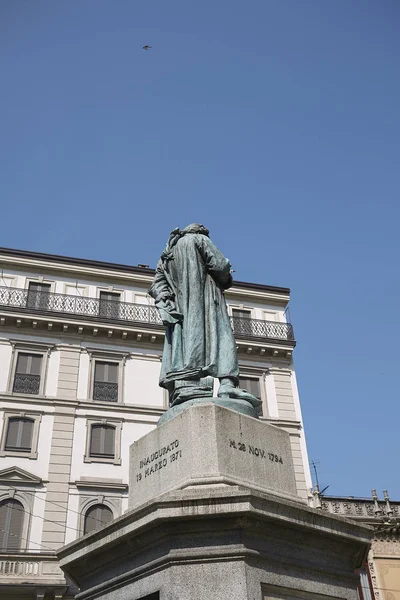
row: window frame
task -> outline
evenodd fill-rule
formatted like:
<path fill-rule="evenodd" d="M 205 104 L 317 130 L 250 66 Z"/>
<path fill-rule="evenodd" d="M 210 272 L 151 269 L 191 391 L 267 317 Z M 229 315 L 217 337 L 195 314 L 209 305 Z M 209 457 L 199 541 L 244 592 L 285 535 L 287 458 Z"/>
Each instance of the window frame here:
<path fill-rule="evenodd" d="M 7 389 L 7 393 L 14 395 L 25 396 L 29 398 L 37 398 L 45 396 L 45 392 L 49 357 L 52 350 L 55 346 L 53 344 L 31 343 L 9 340 L 12 346 L 12 354 Z M 17 366 L 19 353 L 26 354 L 32 354 L 41 355 L 42 359 L 41 364 L 40 381 L 38 394 L 31 394 L 18 392 L 14 392 L 13 389 Z"/>
<path fill-rule="evenodd" d="M 42 416 L 43 413 L 6 410 L 3 413 L 3 425 L 0 443 L 0 457 L 15 457 L 33 459 L 37 460 L 38 456 L 37 446 L 38 447 L 39 430 Z M 6 442 L 10 418 L 25 418 L 33 420 L 32 438 L 31 449 L 29 452 L 19 451 L 10 451 L 5 449 Z"/>
<path fill-rule="evenodd" d="M 121 465 L 121 447 L 122 425 L 122 421 L 113 419 L 87 419 L 86 424 L 86 439 L 84 461 L 86 463 L 99 463 Z M 90 450 L 92 431 L 93 425 L 106 425 L 115 427 L 114 450 L 114 458 L 94 457 L 90 456 Z"/>
<path fill-rule="evenodd" d="M 127 357 L 129 357 L 129 353 L 125 354 L 121 353 L 105 352 L 87 349 L 89 356 L 90 363 L 89 367 L 88 396 L 89 402 L 98 403 L 102 406 L 112 406 L 124 403 L 123 402 L 123 395 L 125 371 L 125 365 Z M 110 362 L 118 364 L 118 375 L 117 379 L 118 387 L 117 401 L 95 400 L 94 397 L 94 381 L 96 362 Z"/>

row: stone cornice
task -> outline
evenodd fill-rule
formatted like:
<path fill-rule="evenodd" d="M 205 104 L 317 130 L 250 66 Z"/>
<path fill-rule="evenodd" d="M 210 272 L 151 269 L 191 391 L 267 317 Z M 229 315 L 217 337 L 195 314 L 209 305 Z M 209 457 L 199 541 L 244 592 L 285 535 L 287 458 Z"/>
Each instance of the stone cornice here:
<path fill-rule="evenodd" d="M 98 489 L 100 488 L 105 489 L 120 491 L 127 491 L 129 486 L 122 482 L 118 482 L 100 481 L 102 480 L 94 481 L 87 480 L 81 479 L 83 480 L 78 480 L 69 483 L 76 486 L 79 489 L 83 488 Z"/>
<path fill-rule="evenodd" d="M 66 407 L 74 409 L 89 409 L 96 412 L 109 411 L 121 413 L 127 413 L 131 418 L 124 417 L 124 421 L 135 421 L 134 416 L 146 416 L 159 417 L 165 412 L 165 408 L 133 404 L 114 403 L 110 404 L 94 402 L 85 400 L 69 400 L 56 397 L 46 397 L 42 396 L 30 397 L 13 393 L 0 393 L 0 401 L 3 405 L 7 404 L 10 405 L 22 404 L 27 405 L 31 404 L 36 405 L 43 405 L 43 414 L 57 414 L 57 408 Z M 45 406 L 55 408 L 46 412 Z M 154 424 L 157 421 L 151 420 L 150 423 Z M 140 423 L 145 422 L 141 418 Z M 9 410 L 13 407 L 10 406 Z"/>

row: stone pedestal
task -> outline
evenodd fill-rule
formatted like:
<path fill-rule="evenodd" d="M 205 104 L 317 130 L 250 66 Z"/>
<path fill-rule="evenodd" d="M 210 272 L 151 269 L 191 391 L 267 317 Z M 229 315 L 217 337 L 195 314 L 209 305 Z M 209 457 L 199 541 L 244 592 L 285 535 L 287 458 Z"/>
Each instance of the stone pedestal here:
<path fill-rule="evenodd" d="M 357 599 L 355 570 L 365 559 L 371 535 L 370 528 L 310 508 L 295 498 L 294 472 L 286 432 L 220 407 L 206 405 L 189 409 L 136 442 L 131 449 L 131 510 L 99 531 L 87 535 L 59 551 L 62 569 L 81 587 L 77 599 L 126 600 L 303 600 Z"/>
<path fill-rule="evenodd" d="M 133 444 L 130 450 L 130 508 L 134 508 L 171 490 L 201 485 L 243 485 L 255 490 L 278 494 L 279 496 L 298 500 L 289 434 L 279 428 L 208 402 L 203 405 L 195 405 L 160 426 Z"/>

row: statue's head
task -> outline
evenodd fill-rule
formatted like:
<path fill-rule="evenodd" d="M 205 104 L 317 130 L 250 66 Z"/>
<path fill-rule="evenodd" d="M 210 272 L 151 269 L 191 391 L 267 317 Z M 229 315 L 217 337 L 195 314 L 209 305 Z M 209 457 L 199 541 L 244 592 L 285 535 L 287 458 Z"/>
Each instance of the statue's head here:
<path fill-rule="evenodd" d="M 192 233 L 196 233 L 204 235 L 209 236 L 209 231 L 204 225 L 195 223 L 192 223 L 186 227 L 182 230 L 184 234 Z"/>

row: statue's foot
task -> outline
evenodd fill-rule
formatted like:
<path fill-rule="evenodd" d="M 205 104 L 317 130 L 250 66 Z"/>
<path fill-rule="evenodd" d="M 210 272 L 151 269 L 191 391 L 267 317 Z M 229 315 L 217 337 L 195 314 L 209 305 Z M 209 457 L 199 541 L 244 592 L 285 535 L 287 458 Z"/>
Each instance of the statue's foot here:
<path fill-rule="evenodd" d="M 196 380 L 179 380 L 175 382 L 174 391 L 172 396 L 171 407 L 185 402 L 191 399 L 213 397 L 213 378 L 207 377 Z"/>
<path fill-rule="evenodd" d="M 213 394 L 213 391 L 200 388 L 196 388 L 188 388 L 180 390 L 173 395 L 171 406 L 174 406 L 185 402 L 192 399 L 199 398 L 208 398 L 206 397 L 212 398 Z"/>
<path fill-rule="evenodd" d="M 230 398 L 247 401 L 255 408 L 258 408 L 262 404 L 261 400 L 244 390 L 231 386 L 225 386 L 221 385 L 218 392 L 218 397 L 223 398 Z"/>

